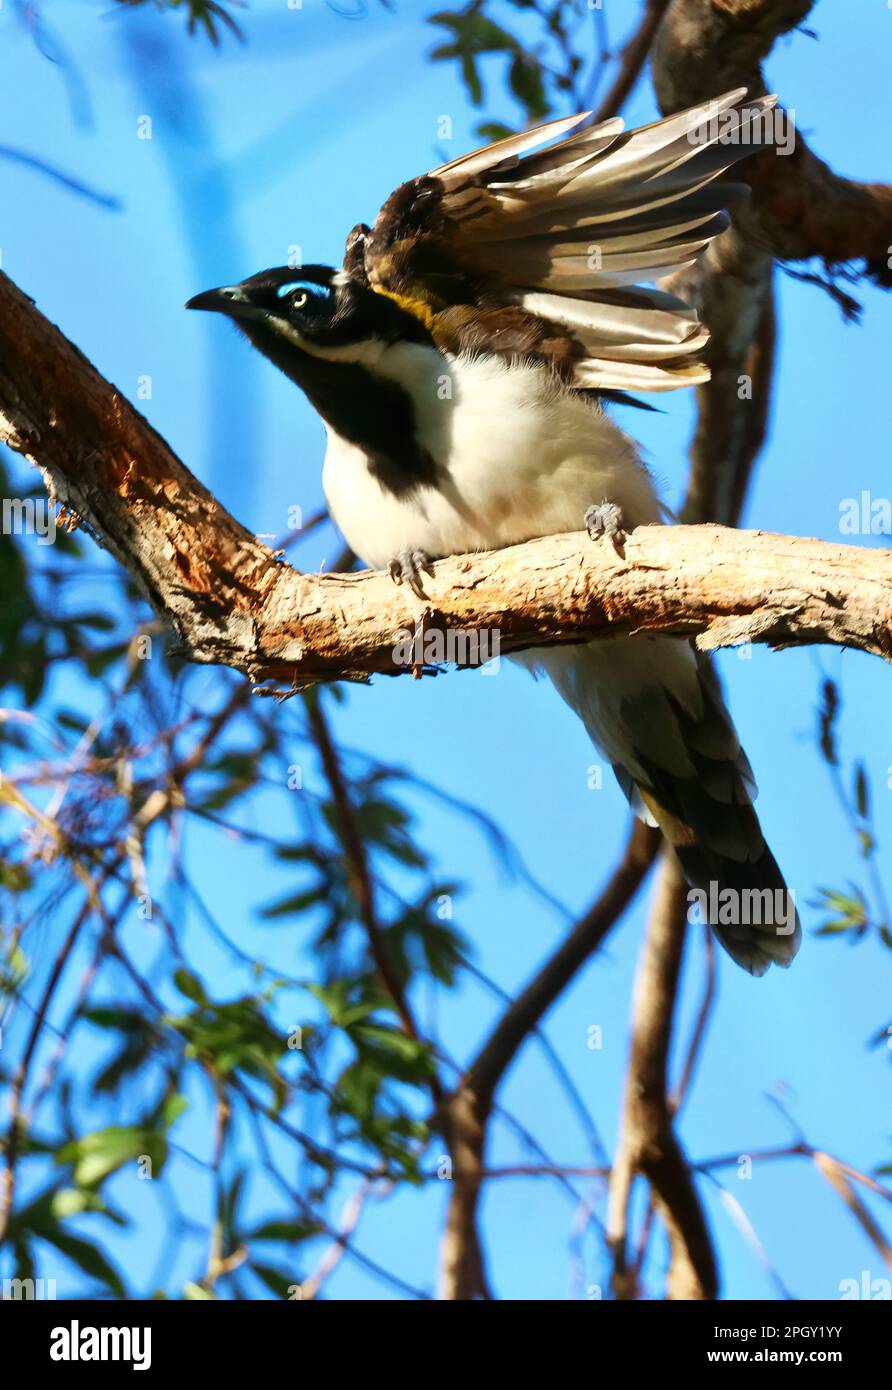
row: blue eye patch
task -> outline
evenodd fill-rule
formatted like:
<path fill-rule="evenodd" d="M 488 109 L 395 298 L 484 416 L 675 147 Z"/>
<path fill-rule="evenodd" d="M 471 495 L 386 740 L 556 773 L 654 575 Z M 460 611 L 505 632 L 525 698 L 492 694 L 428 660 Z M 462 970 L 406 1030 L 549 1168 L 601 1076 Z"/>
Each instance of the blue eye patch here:
<path fill-rule="evenodd" d="M 297 291 L 302 290 L 316 296 L 323 296 L 330 292 L 324 286 L 320 286 L 314 283 L 297 279 L 279 286 L 276 292 L 277 298 L 281 299 L 288 298 Z"/>

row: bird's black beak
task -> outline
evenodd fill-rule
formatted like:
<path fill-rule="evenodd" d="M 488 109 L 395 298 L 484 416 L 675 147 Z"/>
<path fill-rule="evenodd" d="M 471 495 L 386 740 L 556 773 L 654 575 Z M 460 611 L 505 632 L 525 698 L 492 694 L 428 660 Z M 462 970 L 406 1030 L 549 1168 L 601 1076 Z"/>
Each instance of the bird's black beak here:
<path fill-rule="evenodd" d="M 225 286 L 200 293 L 187 301 L 184 307 L 190 309 L 218 312 L 234 315 L 244 311 L 250 307 L 247 297 L 239 286 Z"/>

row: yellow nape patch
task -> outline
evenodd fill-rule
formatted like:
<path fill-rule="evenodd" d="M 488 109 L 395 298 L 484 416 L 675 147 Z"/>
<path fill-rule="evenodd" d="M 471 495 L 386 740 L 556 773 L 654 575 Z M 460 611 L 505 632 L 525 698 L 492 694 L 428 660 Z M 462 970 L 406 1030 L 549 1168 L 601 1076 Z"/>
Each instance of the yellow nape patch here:
<path fill-rule="evenodd" d="M 429 331 L 433 331 L 434 321 L 434 311 L 426 301 L 385 289 L 376 284 L 370 287 L 377 293 L 392 300 L 401 308 L 421 321 Z"/>

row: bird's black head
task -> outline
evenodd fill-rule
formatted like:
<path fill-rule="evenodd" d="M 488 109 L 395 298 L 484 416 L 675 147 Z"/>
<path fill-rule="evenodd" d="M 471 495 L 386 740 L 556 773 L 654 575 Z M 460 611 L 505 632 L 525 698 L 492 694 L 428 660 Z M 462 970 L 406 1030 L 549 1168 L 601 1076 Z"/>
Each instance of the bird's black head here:
<path fill-rule="evenodd" d="M 422 323 L 387 296 L 365 288 L 342 271 L 318 264 L 298 268 L 280 267 L 262 271 L 237 284 L 207 291 L 189 300 L 185 307 L 224 313 L 262 353 L 303 386 L 308 358 L 332 362 L 362 361 L 369 344 L 401 340 L 428 341 L 428 333 Z"/>
<path fill-rule="evenodd" d="M 316 337 L 330 325 L 338 307 L 336 291 L 333 282 L 337 274 L 332 268 L 323 266 L 309 266 L 300 268 L 281 267 L 263 271 L 237 284 L 209 290 L 187 301 L 186 308 L 224 313 L 249 333 L 251 325 L 262 324 L 286 326 L 311 338 Z"/>

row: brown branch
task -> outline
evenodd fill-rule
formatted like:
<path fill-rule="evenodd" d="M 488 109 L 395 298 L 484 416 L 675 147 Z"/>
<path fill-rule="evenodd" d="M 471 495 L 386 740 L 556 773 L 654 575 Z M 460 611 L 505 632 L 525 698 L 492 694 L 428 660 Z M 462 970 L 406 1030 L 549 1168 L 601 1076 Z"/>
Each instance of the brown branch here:
<path fill-rule="evenodd" d="M 829 1155 L 801 1138 L 794 1143 L 764 1150 L 754 1150 L 739 1149 L 735 1152 L 697 1161 L 694 1165 L 697 1171 L 707 1173 L 718 1168 L 739 1165 L 743 1156 L 753 1163 L 795 1157 L 808 1157 L 817 1163 L 818 1158 L 831 1163 L 845 1176 L 857 1182 L 887 1202 L 892 1203 L 892 1188 L 882 1184 L 876 1179 L 833 1155 Z"/>
<path fill-rule="evenodd" d="M 604 890 L 541 969 L 506 1011 L 466 1073 L 466 1083 L 482 1103 L 490 1105 L 495 1092 L 521 1046 L 582 967 L 601 946 L 606 935 L 627 909 L 640 887 L 655 857 L 660 844 L 659 833 L 635 820 L 622 858 Z"/>
<path fill-rule="evenodd" d="M 772 276 L 774 259 L 821 255 L 829 264 L 862 258 L 881 283 L 890 283 L 888 274 L 876 272 L 892 237 L 892 190 L 848 183 L 832 174 L 798 139 L 794 155 L 782 158 L 772 151 L 750 160 L 742 167 L 753 188 L 752 202 L 735 216 L 735 228 L 712 245 L 710 254 L 667 286 L 698 307 L 711 332 L 708 356 L 712 380 L 698 390 L 698 419 L 687 498 L 680 517 L 687 522 L 738 523 L 754 464 L 766 436 L 775 356 L 775 318 Z M 632 1183 L 637 1172 L 652 1178 L 653 1199 L 661 1203 L 672 1246 L 669 1293 L 676 1297 L 713 1297 L 716 1285 L 714 1258 L 693 1180 L 670 1129 L 674 1108 L 666 1093 L 666 1059 L 684 927 L 684 906 L 676 890 L 681 876 L 672 867 L 652 914 L 637 993 L 622 1140 L 611 1183 L 608 1226 L 615 1259 L 614 1287 L 620 1297 L 634 1297 L 650 1226 L 649 1205 L 635 1265 L 628 1261 L 626 1231 Z M 654 46 L 654 82 L 661 107 L 666 114 L 742 85 L 755 95 L 765 91 L 760 65 L 778 35 L 800 23 L 812 5 L 808 0 L 673 0 Z M 708 1014 L 709 992 L 700 1021 Z"/>
<path fill-rule="evenodd" d="M 645 7 L 637 29 L 623 47 L 617 72 L 610 87 L 599 105 L 594 117 L 594 124 L 618 114 L 641 75 L 648 58 L 654 38 L 671 0 L 646 0 Z"/>
<path fill-rule="evenodd" d="M 434 1106 L 433 1124 L 443 1133 L 448 1149 L 455 1184 L 443 1239 L 441 1269 L 441 1294 L 445 1299 L 491 1298 L 482 1246 L 476 1224 L 476 1155 L 480 1142 L 476 1117 L 463 1087 L 447 1097 L 435 1064 L 428 1082 Z M 421 1037 L 409 1002 L 389 954 L 386 939 L 376 909 L 373 875 L 337 749 L 318 698 L 312 695 L 307 700 L 308 721 L 332 795 L 347 873 L 377 970 L 407 1037 L 417 1040 Z M 475 1191 L 474 1201 L 467 1202 L 468 1192 Z"/>
<path fill-rule="evenodd" d="M 708 1024 L 715 1002 L 717 990 L 716 952 L 714 936 L 710 927 L 706 925 L 704 933 L 706 952 L 705 984 L 702 1000 L 686 1055 L 681 1077 L 668 1102 L 668 1111 L 674 1119 L 677 1115 L 689 1090 L 705 1040 Z M 646 1209 L 641 1224 L 634 1264 L 634 1284 L 630 1283 L 630 1287 L 637 1287 L 640 1283 L 654 1222 L 655 1211 L 653 1194 L 649 1193 Z"/>
<path fill-rule="evenodd" d="M 673 1114 L 677 1114 L 688 1092 L 704 1045 L 708 1024 L 716 1001 L 717 989 L 717 976 L 715 938 L 711 928 L 707 926 L 704 930 L 706 957 L 704 991 L 679 1082 L 674 1091 L 671 1104 Z"/>
<path fill-rule="evenodd" d="M 675 857 L 665 859 L 640 961 L 634 996 L 632 1043 L 619 1146 L 610 1181 L 608 1201 L 608 1241 L 614 1257 L 613 1289 L 618 1298 L 634 1298 L 638 1293 L 636 1266 L 628 1251 L 628 1215 L 633 1181 L 639 1173 L 650 1182 L 656 1211 L 666 1224 L 671 1252 L 667 1293 L 671 1299 L 711 1299 L 717 1295 L 717 1273 L 709 1232 L 689 1167 L 672 1128 L 673 1107 L 669 1099 L 668 1062 L 675 1004 L 685 936 L 686 886 Z"/>
<path fill-rule="evenodd" d="M 776 345 L 776 324 L 772 258 L 763 254 L 732 228 L 714 242 L 699 264 L 663 282 L 664 287 L 696 304 L 711 333 L 705 353 L 711 372 L 710 381 L 697 388 L 697 421 L 690 449 L 691 464 L 686 497 L 678 515 L 680 521 L 691 524 L 711 522 L 738 526 L 755 462 L 766 439 L 773 394 Z"/>
<path fill-rule="evenodd" d="M 504 1014 L 464 1075 L 449 1104 L 453 1125 L 453 1187 L 442 1248 L 441 1267 L 441 1296 L 448 1299 L 467 1299 L 476 1296 L 482 1269 L 476 1226 L 481 1185 L 486 1176 L 485 1159 L 487 1128 L 497 1088 L 523 1044 L 578 971 L 600 946 L 609 930 L 619 920 L 640 887 L 655 856 L 659 843 L 659 835 L 636 821 L 622 859 L 601 895 Z"/>
<path fill-rule="evenodd" d="M 698 411 L 687 493 L 680 515 L 682 521 L 738 524 L 755 461 L 766 437 L 773 383 L 776 337 L 772 250 L 744 216 L 745 233 L 736 227 L 712 244 L 709 254 L 665 285 L 698 308 L 711 333 L 707 353 L 712 379 L 698 390 Z M 615 1261 L 614 1285 L 619 1296 L 636 1296 L 658 1199 L 653 1183 L 639 1236 L 636 1259 L 629 1261 L 627 1227 L 631 1187 L 636 1172 L 645 1172 L 649 1149 L 675 1156 L 674 1171 L 662 1194 L 672 1249 L 669 1294 L 699 1298 L 715 1296 L 716 1272 L 710 1240 L 693 1180 L 672 1133 L 671 1122 L 687 1089 L 714 997 L 714 948 L 710 937 L 706 991 L 682 1078 L 674 1097 L 668 1098 L 664 1055 L 660 1083 L 650 1053 L 668 1036 L 677 989 L 679 956 L 660 944 L 676 942 L 679 954 L 685 928 L 684 902 L 673 889 L 681 879 L 674 865 L 653 909 L 641 979 L 643 986 L 636 999 L 633 1035 L 646 1043 L 632 1049 L 621 1147 L 611 1188 L 610 1222 Z M 747 9 L 760 43 L 756 56 L 736 46 L 712 3 L 687 4 L 674 0 L 654 46 L 654 82 L 664 113 L 690 105 L 731 87 L 746 86 L 754 93 L 764 90 L 758 65 L 777 35 L 797 19 L 802 4 L 775 4 L 767 17 L 759 0 Z M 655 1022 L 647 1017 L 656 1002 L 662 1007 L 662 1019 Z M 651 1077 L 640 1075 L 641 1067 L 654 1067 Z M 650 1105 L 642 1105 L 640 1096 L 651 1093 Z"/>
<path fill-rule="evenodd" d="M 759 226 L 755 241 L 781 260 L 819 257 L 832 266 L 863 259 L 875 280 L 889 288 L 888 248 L 892 240 L 892 186 L 851 180 L 834 174 L 797 132 L 793 152 L 780 158 L 770 149 L 748 161 L 740 173 L 754 190 L 750 212 Z M 674 111 L 742 85 L 754 96 L 766 92 L 761 66 L 777 38 L 802 24 L 815 0 L 673 0 L 653 44 L 653 76 L 658 99 L 664 111 Z"/>
<path fill-rule="evenodd" d="M 498 631 L 502 653 L 532 645 L 643 630 L 699 637 L 704 648 L 752 640 L 782 644 L 826 641 L 892 655 L 892 557 L 887 553 L 765 535 L 733 535 L 713 529 L 642 527 L 629 538 L 624 558 L 576 533 L 534 541 L 507 550 L 439 561 L 424 606 L 381 574 L 302 575 L 281 562 L 233 519 L 178 460 L 160 437 L 4 276 L 0 277 L 0 438 L 41 466 L 57 499 L 82 518 L 138 581 L 157 610 L 172 624 L 193 661 L 225 663 L 257 680 L 301 683 L 411 670 L 412 660 L 394 649 L 397 634 L 410 632 L 423 612 L 429 629 Z"/>
<path fill-rule="evenodd" d="M 341 1262 L 348 1249 L 350 1239 L 355 1233 L 366 1201 L 375 1186 L 372 1180 L 364 1180 L 343 1204 L 341 1219 L 336 1237 L 324 1252 L 315 1272 L 303 1281 L 300 1288 L 301 1300 L 314 1299 L 318 1297 L 324 1285 L 331 1277 Z"/>
<path fill-rule="evenodd" d="M 712 335 L 706 352 L 713 378 L 698 390 L 698 422 L 691 450 L 692 466 L 687 499 L 680 518 L 688 522 L 715 520 L 727 525 L 738 523 L 753 463 L 763 441 L 770 407 L 775 335 L 772 275 L 774 259 L 803 259 L 819 255 L 831 266 L 862 258 L 879 283 L 891 284 L 887 263 L 892 234 L 892 188 L 854 182 L 834 176 L 796 133 L 794 153 L 782 157 L 770 149 L 744 162 L 734 174 L 752 184 L 752 199 L 734 212 L 735 227 L 718 240 L 695 266 L 673 278 L 670 288 L 697 305 Z M 655 89 L 662 110 L 667 114 L 743 85 L 754 97 L 767 91 L 761 68 L 776 39 L 803 22 L 814 0 L 674 0 L 654 41 L 652 68 Z M 741 394 L 741 382 L 749 379 L 751 394 Z"/>
<path fill-rule="evenodd" d="M 376 910 L 373 879 L 366 851 L 336 746 L 318 698 L 310 697 L 306 705 L 307 719 L 331 793 L 337 821 L 337 831 L 343 851 L 348 880 L 381 982 L 389 995 L 407 1037 L 416 1041 L 420 1036 L 402 985 L 395 972 Z M 434 1075 L 432 1079 L 435 1100 L 441 1096 L 439 1083 Z"/>

